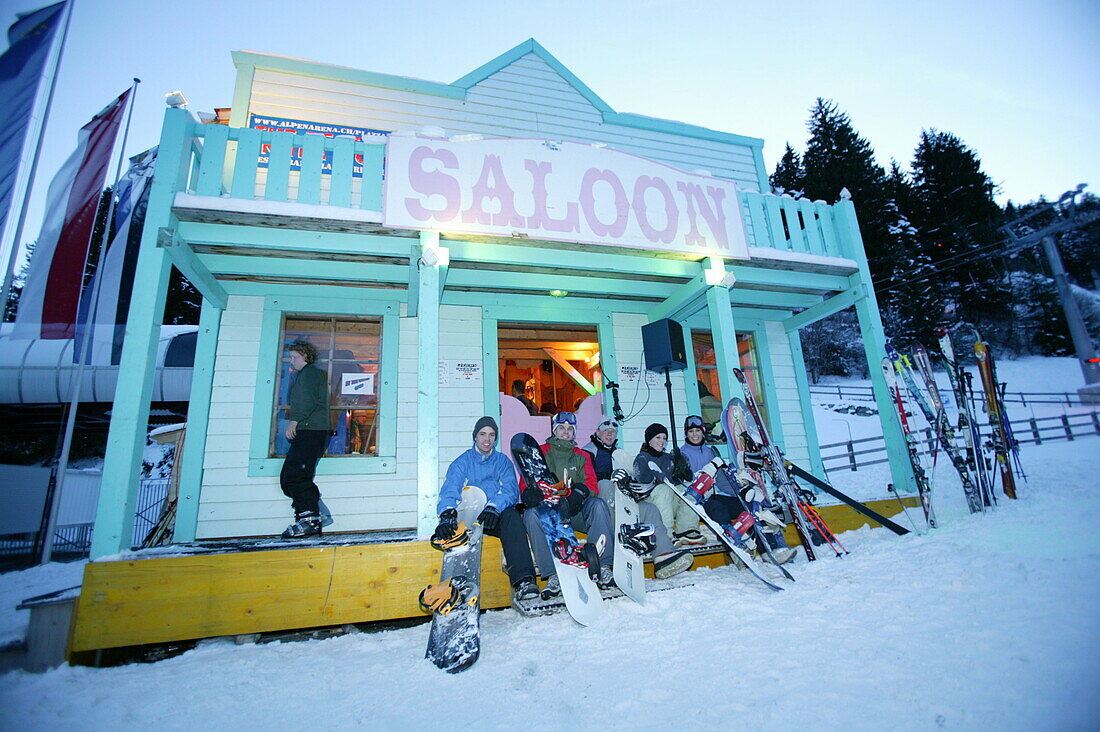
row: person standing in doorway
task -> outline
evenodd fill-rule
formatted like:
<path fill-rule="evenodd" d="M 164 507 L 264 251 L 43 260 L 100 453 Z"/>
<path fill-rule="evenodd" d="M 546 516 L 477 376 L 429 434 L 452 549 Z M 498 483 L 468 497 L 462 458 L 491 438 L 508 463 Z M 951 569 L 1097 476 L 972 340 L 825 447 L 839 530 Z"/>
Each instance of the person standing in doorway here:
<path fill-rule="evenodd" d="M 289 420 L 285 433 L 290 445 L 280 473 L 280 482 L 283 493 L 291 499 L 295 520 L 282 534 L 282 538 L 299 538 L 320 535 L 322 531 L 322 521 L 319 510 L 320 492 L 314 481 L 316 466 L 324 452 L 331 433 L 327 376 L 315 363 L 318 355 L 315 347 L 306 340 L 296 340 L 290 346 L 291 384 L 288 392 Z"/>

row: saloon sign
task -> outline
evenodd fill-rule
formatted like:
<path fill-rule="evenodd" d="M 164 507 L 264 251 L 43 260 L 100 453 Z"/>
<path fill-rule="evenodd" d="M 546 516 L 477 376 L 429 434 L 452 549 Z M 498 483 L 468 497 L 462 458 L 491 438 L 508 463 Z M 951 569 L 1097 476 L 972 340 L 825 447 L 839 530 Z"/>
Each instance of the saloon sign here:
<path fill-rule="evenodd" d="M 520 139 L 485 139 L 453 141 L 391 136 L 387 144 L 383 217 L 387 227 L 599 244 L 690 254 L 748 258 L 737 188 L 732 182 L 684 172 L 653 161 L 601 147 L 578 143 Z"/>

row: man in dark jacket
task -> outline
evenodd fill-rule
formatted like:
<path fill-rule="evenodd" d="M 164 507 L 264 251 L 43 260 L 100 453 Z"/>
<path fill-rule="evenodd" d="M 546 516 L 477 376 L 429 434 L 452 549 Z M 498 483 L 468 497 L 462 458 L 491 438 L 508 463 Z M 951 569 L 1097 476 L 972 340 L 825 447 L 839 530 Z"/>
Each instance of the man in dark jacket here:
<path fill-rule="evenodd" d="M 611 514 L 608 505 L 598 495 L 597 481 L 589 454 L 577 448 L 575 443 L 576 417 L 572 412 L 559 412 L 552 417 L 552 434 L 545 444 L 540 446 L 550 471 L 563 487 L 564 492 L 556 501 L 564 520 L 571 521 L 575 528 L 586 533 L 588 542 L 599 546 L 602 536 L 603 550 L 600 554 L 600 585 L 609 586 L 613 579 L 613 538 Z M 547 540 L 535 510 L 529 510 L 524 513 L 524 521 L 540 573 L 548 580 L 541 596 L 547 600 L 560 594 L 560 585 Z M 537 486 L 525 486 L 521 494 L 522 501 L 531 509 L 548 499 Z"/>
<path fill-rule="evenodd" d="M 317 349 L 309 341 L 297 340 L 289 348 L 292 379 L 288 394 L 289 422 L 285 434 L 290 444 L 280 475 L 280 483 L 284 494 L 292 499 L 295 521 L 282 534 L 282 538 L 300 538 L 322 534 L 322 520 L 319 512 L 320 492 L 313 479 L 318 461 L 324 452 L 331 433 L 327 376 L 316 364 Z"/>

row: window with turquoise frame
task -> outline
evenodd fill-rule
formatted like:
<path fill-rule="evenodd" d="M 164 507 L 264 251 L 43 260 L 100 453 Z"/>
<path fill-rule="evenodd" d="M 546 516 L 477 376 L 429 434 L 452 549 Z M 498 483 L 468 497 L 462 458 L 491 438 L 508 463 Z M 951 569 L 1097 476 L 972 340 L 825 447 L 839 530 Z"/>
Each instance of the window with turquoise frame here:
<path fill-rule="evenodd" d="M 296 340 L 309 341 L 318 351 L 316 366 L 326 374 L 329 391 L 330 424 L 333 431 L 325 452 L 326 457 L 358 455 L 378 456 L 378 447 L 382 369 L 381 359 L 382 317 L 284 313 L 280 330 L 281 356 L 276 392 L 277 398 L 271 425 L 268 457 L 284 457 L 290 444 L 285 436 L 288 414 L 287 396 L 295 375 L 290 368 L 289 346 Z"/>
<path fill-rule="evenodd" d="M 701 416 L 709 427 L 719 420 L 725 400 L 722 394 L 717 369 L 717 362 L 712 334 L 708 331 L 699 331 L 693 330 L 691 336 L 696 369 L 696 375 L 699 392 Z M 738 358 L 740 366 L 746 375 L 750 389 L 761 410 L 763 418 L 768 425 L 767 407 L 760 390 L 760 374 L 758 354 L 753 333 L 737 333 Z"/>

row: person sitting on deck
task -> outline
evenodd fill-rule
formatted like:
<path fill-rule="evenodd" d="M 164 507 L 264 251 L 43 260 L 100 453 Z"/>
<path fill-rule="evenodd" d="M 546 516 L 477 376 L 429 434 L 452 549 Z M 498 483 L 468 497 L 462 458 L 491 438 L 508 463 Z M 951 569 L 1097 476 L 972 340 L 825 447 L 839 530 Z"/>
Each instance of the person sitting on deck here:
<path fill-rule="evenodd" d="M 458 517 L 464 487 L 475 486 L 484 493 L 485 505 L 477 519 L 486 535 L 500 537 L 510 582 L 516 599 L 522 601 L 534 599 L 540 593 L 534 580 L 535 570 L 529 550 L 523 522 L 516 508 L 519 498 L 519 490 L 513 465 L 504 454 L 495 449 L 499 430 L 494 419 L 485 415 L 476 422 L 473 431 L 473 447 L 460 454 L 449 466 L 437 502 L 438 525 L 433 536 L 437 542 L 449 541 L 459 532 Z"/>
<path fill-rule="evenodd" d="M 608 504 L 613 514 L 618 488 L 615 481 L 615 475 L 628 481 L 634 460 L 631 455 L 617 445 L 618 421 L 608 418 L 601 422 L 587 444 L 581 448 L 591 455 L 600 495 Z M 653 553 L 654 574 L 659 579 L 667 578 L 686 570 L 692 566 L 694 559 L 689 551 L 675 549 L 658 508 L 645 498 L 638 501 L 638 522 L 654 526 L 655 547 Z M 635 494 L 638 499 L 642 494 Z"/>
<path fill-rule="evenodd" d="M 540 447 L 550 471 L 556 480 L 565 485 L 565 494 L 557 505 L 563 519 L 571 522 L 576 529 L 586 533 L 588 542 L 597 546 L 603 541 L 603 549 L 599 554 L 600 567 L 598 584 L 606 588 L 613 583 L 613 536 L 610 510 L 606 502 L 597 495 L 599 490 L 589 454 L 577 447 L 575 442 L 576 416 L 571 412 L 559 412 L 552 417 L 552 435 Z M 521 494 L 523 501 L 528 508 L 523 517 L 540 572 L 548 582 L 541 595 L 545 599 L 550 599 L 561 594 L 560 584 L 547 539 L 535 509 L 546 498 L 537 486 L 524 486 Z"/>
<path fill-rule="evenodd" d="M 754 515 L 767 517 L 761 524 L 762 532 L 777 562 L 781 564 L 791 561 L 797 552 L 789 547 L 782 532 L 782 525 L 773 511 L 773 507 L 765 492 L 763 479 L 759 471 L 763 461 L 763 455 L 742 452 L 737 454 L 737 463 L 734 467 L 736 479 L 732 481 L 725 470 L 717 470 L 715 475 L 714 490 L 703 505 L 708 516 L 724 528 L 742 513 L 742 502 L 738 501 L 734 491 L 739 492 L 745 504 Z M 721 460 L 715 448 L 704 443 L 704 419 L 695 415 L 686 417 L 684 425 L 685 444 L 681 451 L 695 477 L 715 459 Z"/>

